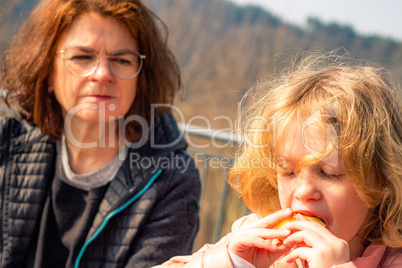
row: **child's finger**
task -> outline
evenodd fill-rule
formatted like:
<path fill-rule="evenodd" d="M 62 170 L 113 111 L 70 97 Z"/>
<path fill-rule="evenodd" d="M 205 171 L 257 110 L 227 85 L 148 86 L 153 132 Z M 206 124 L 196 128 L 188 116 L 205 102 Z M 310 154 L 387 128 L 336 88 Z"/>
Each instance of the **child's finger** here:
<path fill-rule="evenodd" d="M 275 239 L 284 239 L 290 235 L 292 231 L 288 230 L 280 230 L 272 229 L 260 228 L 257 228 L 253 229 L 249 229 L 240 231 L 235 233 L 231 236 L 230 241 L 243 241 L 256 239 L 256 238 L 265 240 L 269 240 L 271 241 Z"/>
<path fill-rule="evenodd" d="M 331 267 L 336 264 L 346 263 L 346 262 L 350 261 L 349 248 L 348 243 L 343 240 L 335 238 L 336 239 L 328 240 L 320 239 L 309 236 L 309 239 L 318 239 L 313 241 L 314 246 L 310 247 L 306 246 L 299 247 L 290 252 L 283 260 L 284 262 L 291 263 L 297 259 L 301 259 L 306 261 L 309 263 L 309 267 Z M 306 242 L 306 239 L 303 240 Z"/>
<path fill-rule="evenodd" d="M 311 254 L 311 248 L 305 247 L 300 247 L 288 253 L 281 261 L 282 262 L 286 263 L 290 263 L 294 262 L 298 259 L 304 260 L 308 260 Z"/>
<path fill-rule="evenodd" d="M 284 229 L 280 230 L 274 229 L 260 228 L 256 228 L 254 229 L 248 229 L 241 232 L 240 235 L 243 235 L 253 237 L 251 236 L 259 237 L 263 239 L 273 239 L 284 238 L 288 237 L 291 233 L 291 231 L 289 230 Z M 236 236 L 238 235 L 233 235 Z"/>
<path fill-rule="evenodd" d="M 287 246 L 292 246 L 292 244 L 298 243 L 302 242 L 312 247 L 316 247 L 320 245 L 324 241 L 330 241 L 336 238 L 329 230 L 317 223 L 309 221 L 305 221 L 299 220 L 301 221 L 296 221 L 285 224 L 286 229 L 292 230 L 294 233 L 285 240 L 284 243 Z"/>
<path fill-rule="evenodd" d="M 273 239 L 285 238 L 290 235 L 291 231 L 287 230 L 280 230 L 261 228 L 255 228 L 257 229 L 245 230 L 237 233 L 232 236 L 229 243 L 229 248 L 233 250 L 241 250 L 245 248 L 257 247 L 260 248 L 272 251 L 277 249 L 276 243 L 272 243 Z"/>
<path fill-rule="evenodd" d="M 238 255 L 239 252 L 243 252 L 253 248 L 263 249 L 272 252 L 276 251 L 278 249 L 277 245 L 273 244 L 270 240 L 263 239 L 259 237 L 254 237 L 244 236 L 242 237 L 238 237 L 238 239 L 230 241 L 229 244 L 229 250 Z"/>
<path fill-rule="evenodd" d="M 316 247 L 323 243 L 324 239 L 321 235 L 313 231 L 307 230 L 302 230 L 304 231 L 299 231 L 294 233 L 286 238 L 283 242 L 283 244 L 287 247 L 292 247 L 296 244 L 307 245 L 305 246 L 312 247 Z"/>
<path fill-rule="evenodd" d="M 292 218 L 294 212 L 290 209 L 283 209 L 285 210 L 280 210 L 276 212 L 258 220 L 250 224 L 247 228 L 269 228 L 271 229 L 275 227 L 279 222 L 283 220 Z"/>

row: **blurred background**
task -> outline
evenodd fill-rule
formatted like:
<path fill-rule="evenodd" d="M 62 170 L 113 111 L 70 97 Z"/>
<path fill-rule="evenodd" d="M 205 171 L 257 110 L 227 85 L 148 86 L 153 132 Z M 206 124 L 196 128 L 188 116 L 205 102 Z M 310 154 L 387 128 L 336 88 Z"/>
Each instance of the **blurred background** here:
<path fill-rule="evenodd" d="M 402 18 L 399 13 L 402 9 L 402 4 L 399 0 L 333 1 L 308 0 L 304 1 L 292 0 L 273 1 L 269 0 L 182 0 L 142 0 L 150 9 L 168 25 L 168 43 L 179 63 L 184 80 L 184 92 L 176 99 L 174 112 L 178 122 L 185 125 L 195 125 L 202 128 L 217 129 L 221 134 L 233 132 L 235 120 L 239 111 L 238 102 L 244 94 L 259 78 L 269 76 L 287 66 L 298 54 L 310 50 L 332 51 L 341 48 L 347 50 L 353 58 L 368 59 L 387 68 L 396 81 L 402 81 Z M 201 201 L 201 224 L 194 248 L 197 249 L 205 243 L 213 243 L 219 237 L 228 232 L 233 221 L 248 212 L 238 195 L 228 188 L 226 182 L 228 170 L 237 150 L 235 142 L 229 140 L 204 137 L 196 137 L 186 134 L 190 144 L 189 150 L 196 160 L 203 179 L 203 197 Z M 38 0 L 0 0 L 0 51 L 2 55 L 11 39 Z"/>

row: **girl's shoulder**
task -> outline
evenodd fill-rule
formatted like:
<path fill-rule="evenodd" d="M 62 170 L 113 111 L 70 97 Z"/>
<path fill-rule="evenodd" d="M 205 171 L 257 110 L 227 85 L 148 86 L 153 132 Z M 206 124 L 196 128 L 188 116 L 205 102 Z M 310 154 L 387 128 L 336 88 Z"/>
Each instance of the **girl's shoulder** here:
<path fill-rule="evenodd" d="M 383 258 L 381 262 L 381 267 L 402 267 L 402 248 L 387 248 L 384 254 Z"/>
<path fill-rule="evenodd" d="M 363 256 L 356 259 L 352 262 L 355 264 L 355 267 L 372 267 L 391 268 L 402 267 L 402 253 L 401 248 L 390 248 L 385 245 L 370 244 L 366 249 L 363 254 Z"/>

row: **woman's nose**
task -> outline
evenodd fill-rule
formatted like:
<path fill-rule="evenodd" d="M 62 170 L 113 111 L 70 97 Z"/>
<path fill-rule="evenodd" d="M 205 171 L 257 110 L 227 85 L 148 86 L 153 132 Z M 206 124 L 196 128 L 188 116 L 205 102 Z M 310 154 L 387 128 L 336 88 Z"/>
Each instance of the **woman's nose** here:
<path fill-rule="evenodd" d="M 115 77 L 111 69 L 107 58 L 104 58 L 100 57 L 99 59 L 99 63 L 97 67 L 90 77 L 91 80 L 98 81 L 102 83 L 109 83 L 115 81 Z"/>
<path fill-rule="evenodd" d="M 301 171 L 294 180 L 294 197 L 302 201 L 307 201 L 318 200 L 322 197 L 321 192 L 318 183 L 317 179 L 315 177 L 314 173 L 310 171 Z"/>

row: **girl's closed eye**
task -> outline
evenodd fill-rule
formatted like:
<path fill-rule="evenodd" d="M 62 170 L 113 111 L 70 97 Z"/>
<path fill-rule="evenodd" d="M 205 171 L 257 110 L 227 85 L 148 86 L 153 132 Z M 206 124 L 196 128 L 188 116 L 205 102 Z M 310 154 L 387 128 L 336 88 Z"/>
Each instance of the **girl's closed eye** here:
<path fill-rule="evenodd" d="M 294 176 L 295 174 L 293 170 L 290 170 L 280 169 L 277 171 L 278 177 L 286 178 L 290 178 Z"/>
<path fill-rule="evenodd" d="M 331 170 L 326 170 L 323 168 L 321 168 L 320 171 L 320 175 L 328 179 L 335 180 L 337 180 L 342 178 L 346 175 L 342 172 L 341 173 Z"/>

